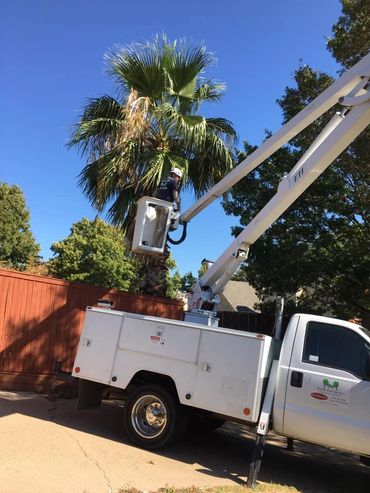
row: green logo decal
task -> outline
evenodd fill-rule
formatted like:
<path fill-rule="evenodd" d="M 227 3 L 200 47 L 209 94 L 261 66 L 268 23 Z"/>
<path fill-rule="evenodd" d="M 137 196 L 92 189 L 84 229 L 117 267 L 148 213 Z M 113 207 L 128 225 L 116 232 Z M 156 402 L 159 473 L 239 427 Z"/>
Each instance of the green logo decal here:
<path fill-rule="evenodd" d="M 339 382 L 337 381 L 333 381 L 331 384 L 328 379 L 324 379 L 323 382 L 324 389 L 326 388 L 335 390 L 336 391 L 337 391 L 339 386 Z"/>

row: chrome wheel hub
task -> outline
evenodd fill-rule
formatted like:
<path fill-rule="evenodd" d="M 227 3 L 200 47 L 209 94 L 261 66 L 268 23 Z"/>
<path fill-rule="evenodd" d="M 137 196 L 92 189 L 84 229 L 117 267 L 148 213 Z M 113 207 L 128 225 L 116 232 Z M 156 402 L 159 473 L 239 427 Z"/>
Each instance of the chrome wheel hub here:
<path fill-rule="evenodd" d="M 154 395 L 145 395 L 138 399 L 134 405 L 131 412 L 131 421 L 134 429 L 141 437 L 148 439 L 156 438 L 161 434 L 167 423 L 167 410 L 162 400 Z"/>

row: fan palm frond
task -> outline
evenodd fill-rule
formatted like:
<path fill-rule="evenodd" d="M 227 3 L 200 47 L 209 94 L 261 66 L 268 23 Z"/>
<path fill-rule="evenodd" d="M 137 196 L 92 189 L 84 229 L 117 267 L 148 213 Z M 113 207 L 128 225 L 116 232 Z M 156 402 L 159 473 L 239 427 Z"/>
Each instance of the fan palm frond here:
<path fill-rule="evenodd" d="M 74 125 L 73 131 L 70 139 L 67 144 L 69 147 L 76 146 L 79 148 L 81 154 L 90 154 L 95 152 L 100 153 L 107 151 L 108 142 L 114 142 L 114 138 L 119 132 L 122 126 L 124 120 L 124 116 L 122 112 L 122 107 L 115 99 L 108 96 L 104 96 L 99 98 L 91 99 L 85 107 L 78 123 Z"/>
<path fill-rule="evenodd" d="M 155 42 L 142 45 L 134 44 L 124 47 L 115 47 L 115 50 L 105 55 L 105 59 L 108 65 L 108 74 L 114 77 L 119 86 L 124 86 L 129 91 L 136 90 L 140 96 L 150 97 L 156 100 L 160 99 L 165 89 L 166 83 L 166 77 L 161 63 L 162 55 L 157 43 Z"/>
<path fill-rule="evenodd" d="M 237 134 L 231 122 L 225 119 L 221 118 L 207 118 L 206 121 L 208 132 L 216 134 L 219 138 L 223 139 L 227 144 L 229 148 L 232 147 L 237 139 Z"/>
<path fill-rule="evenodd" d="M 115 80 L 120 91 L 118 100 L 108 96 L 90 100 L 74 128 L 68 145 L 77 147 L 82 155 L 86 156 L 87 163 L 78 177 L 80 186 L 91 204 L 100 211 L 108 208 L 108 217 L 114 224 L 126 227 L 133 221 L 136 200 L 143 194 L 152 195 L 161 179 L 168 175 L 172 167 L 180 167 L 184 173 L 182 182 L 184 187 L 192 189 L 198 197 L 231 170 L 233 165 L 233 150 L 236 134 L 230 122 L 221 118 L 205 118 L 197 112 L 202 102 L 218 102 L 224 91 L 224 84 L 203 78 L 205 70 L 214 62 L 214 57 L 204 46 L 190 47 L 184 42 L 170 42 L 164 34 L 147 43 L 116 47 L 107 54 L 105 59 L 108 64 L 108 72 Z"/>
<path fill-rule="evenodd" d="M 198 86 L 194 92 L 194 98 L 199 105 L 203 102 L 218 102 L 220 101 L 225 90 L 225 85 L 219 82 L 208 81 Z"/>

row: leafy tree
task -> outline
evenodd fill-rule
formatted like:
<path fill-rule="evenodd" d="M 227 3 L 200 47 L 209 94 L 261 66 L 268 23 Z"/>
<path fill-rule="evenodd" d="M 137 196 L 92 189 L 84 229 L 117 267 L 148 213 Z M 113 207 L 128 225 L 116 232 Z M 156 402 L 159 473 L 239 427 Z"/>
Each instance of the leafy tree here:
<path fill-rule="evenodd" d="M 345 68 L 349 68 L 357 62 L 370 51 L 370 2 L 367 0 L 342 0 L 342 15 L 333 27 L 333 37 L 328 40 L 328 48 L 338 62 Z"/>
<path fill-rule="evenodd" d="M 180 287 L 181 291 L 185 292 L 189 292 L 191 287 L 192 287 L 196 280 L 196 278 L 190 270 L 189 272 L 185 273 L 181 278 L 181 283 Z"/>
<path fill-rule="evenodd" d="M 181 290 L 183 291 L 190 292 L 191 288 L 195 282 L 199 279 L 205 274 L 212 262 L 209 261 L 205 259 L 204 258 L 201 262 L 200 266 L 197 273 L 197 277 L 195 277 L 191 271 L 188 272 L 184 274 L 185 275 L 181 277 Z"/>
<path fill-rule="evenodd" d="M 232 169 L 233 162 L 231 150 L 236 136 L 231 123 L 222 118 L 206 118 L 199 114 L 200 104 L 220 101 L 224 88 L 223 84 L 203 78 L 203 73 L 213 61 L 212 55 L 202 46 L 191 48 L 183 42 L 171 42 L 164 36 L 141 45 L 135 44 L 116 49 L 107 55 L 108 72 L 115 80 L 118 90 L 117 99 L 107 95 L 88 101 L 82 115 L 75 127 L 70 140 L 70 146 L 77 146 L 87 162 L 80 175 L 80 185 L 93 206 L 100 212 L 108 207 L 108 217 L 114 225 L 122 226 L 130 237 L 135 213 L 135 203 L 143 195 L 152 196 L 161 179 L 167 176 L 174 165 L 184 171 L 183 187 L 192 189 L 198 197 Z M 167 253 L 162 258 L 154 257 L 142 261 L 142 290 L 151 294 L 163 295 L 165 291 L 165 280 Z M 153 271 L 158 272 L 158 279 L 153 280 Z"/>
<path fill-rule="evenodd" d="M 30 229 L 30 213 L 26 205 L 24 194 L 18 186 L 0 182 L 0 208 L 1 212 L 0 225 L 0 260 L 4 266 L 11 267 L 20 270 L 26 269 L 30 264 L 34 264 L 38 262 L 38 256 L 40 248 L 33 235 Z"/>
<path fill-rule="evenodd" d="M 198 270 L 198 279 L 200 278 L 207 272 L 209 265 L 205 259 L 203 259 L 200 266 Z"/>
<path fill-rule="evenodd" d="M 166 281 L 167 287 L 166 296 L 170 298 L 176 298 L 181 290 L 181 277 L 179 272 L 176 268 L 176 263 L 171 255 L 167 260 L 167 264 Z"/>
<path fill-rule="evenodd" d="M 370 311 L 370 291 L 369 287 L 370 267 L 370 150 L 368 145 L 370 133 L 368 128 L 337 159 L 322 175 L 251 248 L 247 265 L 243 267 L 246 278 L 256 289 L 261 297 L 292 294 L 301 289 L 301 295 L 297 309 L 332 313 L 343 317 L 353 316 Z M 223 202 L 227 213 L 241 216 L 241 225 L 246 225 L 274 194 L 280 177 L 291 169 L 330 117 L 331 113 L 322 117 L 275 154 L 234 188 L 230 199 Z M 357 61 L 364 48 L 369 47 L 370 32 L 366 27 L 370 21 L 366 14 L 369 7 L 368 2 L 343 1 L 344 15 L 333 28 L 334 37 L 328 44 L 338 60 L 346 67 Z M 295 73 L 296 88 L 286 88 L 284 95 L 278 102 L 282 110 L 285 123 L 319 94 L 332 82 L 330 76 L 302 65 Z M 361 31 L 362 40 L 359 47 L 356 41 L 350 42 Z M 254 148 L 245 142 L 245 154 L 251 153 Z"/>
<path fill-rule="evenodd" d="M 63 240 L 52 244 L 51 249 L 55 256 L 49 261 L 49 270 L 52 275 L 63 279 L 130 291 L 135 290 L 137 286 L 136 268 L 135 263 L 126 249 L 123 235 L 121 231 L 98 218 L 91 221 L 83 217 L 82 220 L 73 224 L 70 235 Z"/>

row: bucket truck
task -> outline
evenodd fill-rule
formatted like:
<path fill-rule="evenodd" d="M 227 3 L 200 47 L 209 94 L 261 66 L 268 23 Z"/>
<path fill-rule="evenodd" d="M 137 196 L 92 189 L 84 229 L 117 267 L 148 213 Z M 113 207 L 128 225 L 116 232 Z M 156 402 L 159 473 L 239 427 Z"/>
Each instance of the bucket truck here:
<path fill-rule="evenodd" d="M 88 307 L 72 374 L 80 380 L 80 401 L 82 406 L 100 402 L 95 393 L 105 386 L 112 386 L 123 390 L 127 396 L 122 417 L 127 437 L 134 444 L 151 450 L 166 446 L 182 434 L 190 417 L 196 414 L 212 427 L 228 419 L 256 427 L 256 444 L 250 466 L 248 484 L 252 485 L 257 476 L 265 438 L 269 428 L 284 436 L 355 453 L 370 461 L 370 331 L 356 324 L 327 317 L 302 314 L 293 314 L 282 342 L 267 336 L 219 327 L 214 311 L 220 293 L 237 268 L 247 257 L 249 248 L 284 211 L 291 205 L 370 123 L 370 54 L 368 54 L 265 142 L 181 216 L 175 212 L 171 203 L 145 196 L 139 200 L 133 244 L 134 251 L 150 255 L 160 254 L 163 250 L 169 228 L 177 224 L 185 224 L 297 134 L 335 105 L 339 105 L 340 109 L 289 173 L 282 177 L 275 195 L 199 280 L 193 290 L 190 311 L 186 313 L 184 322 L 92 307 Z M 156 234 L 156 218 L 159 207 L 167 213 L 167 227 L 161 239 Z"/>

